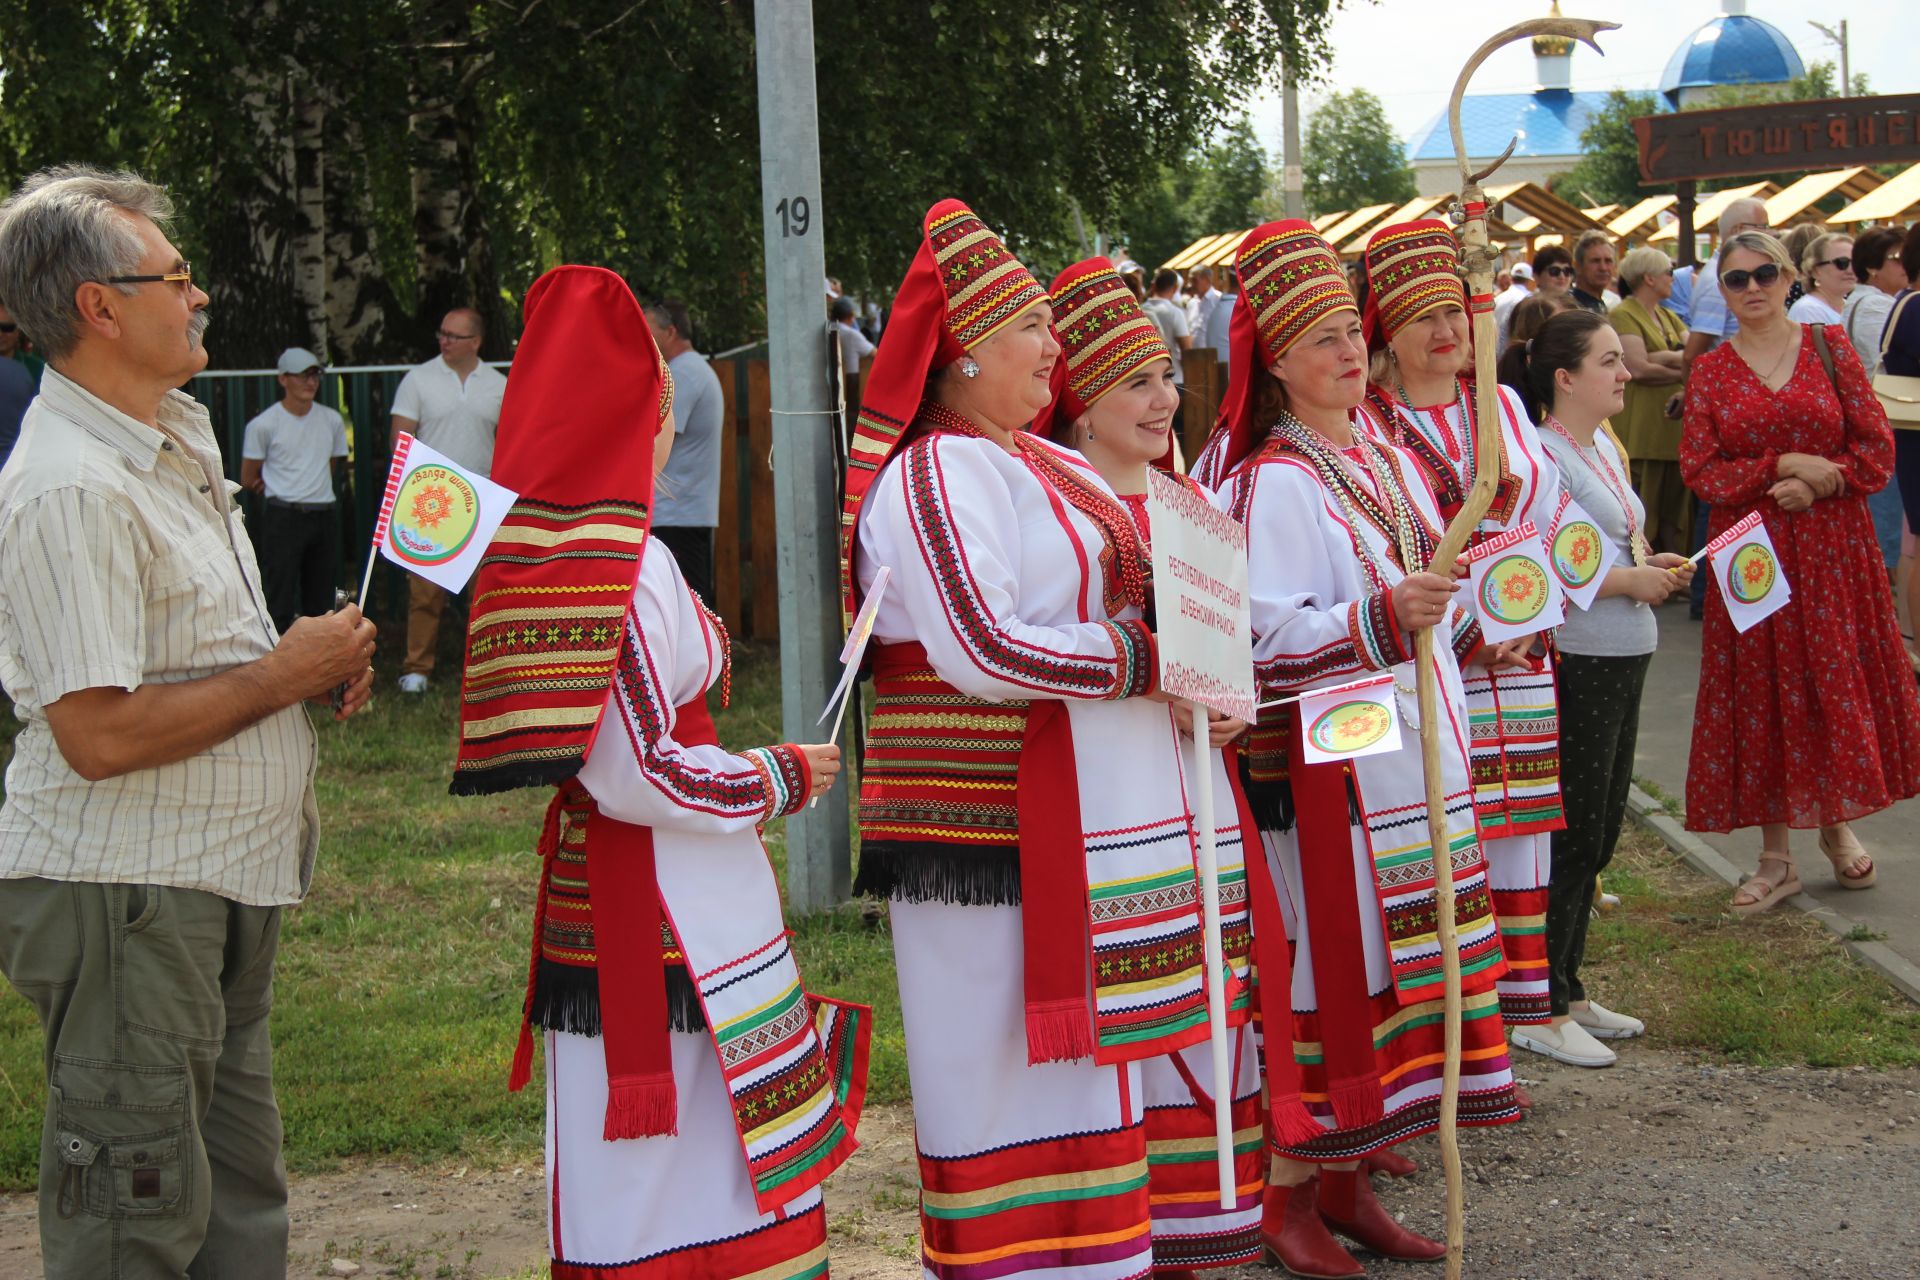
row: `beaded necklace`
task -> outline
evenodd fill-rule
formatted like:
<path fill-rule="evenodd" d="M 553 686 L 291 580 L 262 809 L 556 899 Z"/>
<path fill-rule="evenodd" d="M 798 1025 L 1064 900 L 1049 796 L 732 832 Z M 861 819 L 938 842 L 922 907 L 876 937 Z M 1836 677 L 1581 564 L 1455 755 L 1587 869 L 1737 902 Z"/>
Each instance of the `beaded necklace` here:
<path fill-rule="evenodd" d="M 731 705 L 731 645 L 730 636 L 720 616 L 695 592 L 691 592 L 695 601 L 717 638 L 721 657 L 720 681 L 722 693 L 722 710 Z"/>
<path fill-rule="evenodd" d="M 1456 377 L 1454 381 L 1456 394 L 1452 405 L 1444 407 L 1436 406 L 1427 411 L 1433 421 L 1436 442 L 1451 462 L 1460 463 L 1464 460 L 1464 473 L 1469 476 L 1474 475 L 1476 442 L 1473 409 L 1464 380 Z M 1396 365 L 1395 387 L 1415 430 L 1422 430 L 1423 412 L 1416 407 L 1399 376 Z M 1449 408 L 1459 408 L 1465 431 L 1464 445 L 1455 437 L 1448 415 Z"/>
<path fill-rule="evenodd" d="M 1615 472 L 1611 463 L 1599 449 L 1597 439 L 1591 449 L 1584 446 L 1549 412 L 1545 417 L 1545 425 L 1570 444 L 1585 467 L 1599 479 L 1618 503 L 1622 511 L 1627 531 L 1627 538 L 1630 554 L 1636 566 L 1645 566 L 1647 551 L 1644 536 L 1640 533 L 1624 482 Z"/>

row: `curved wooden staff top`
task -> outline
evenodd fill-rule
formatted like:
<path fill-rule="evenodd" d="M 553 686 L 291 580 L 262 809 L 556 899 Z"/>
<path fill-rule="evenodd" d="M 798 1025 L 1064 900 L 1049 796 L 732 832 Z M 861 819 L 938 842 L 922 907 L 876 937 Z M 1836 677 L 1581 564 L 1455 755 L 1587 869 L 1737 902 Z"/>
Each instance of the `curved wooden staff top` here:
<path fill-rule="evenodd" d="M 1493 294 L 1497 255 L 1490 244 L 1486 199 L 1480 184 L 1512 154 L 1518 137 L 1483 171 L 1470 171 L 1461 119 L 1462 99 L 1471 76 L 1494 51 L 1517 41 L 1543 35 L 1574 38 L 1603 53 L 1593 37 L 1620 24 L 1553 16 L 1512 25 L 1486 41 L 1467 61 L 1453 87 L 1449 105 L 1449 126 L 1462 181 L 1458 218 L 1470 314 L 1475 378 L 1475 474 L 1462 506 L 1447 526 L 1430 565 L 1430 572 L 1447 576 L 1495 497 L 1500 465 L 1500 409 L 1497 386 Z M 1462 1003 L 1451 852 L 1446 830 L 1445 797 L 1438 742 L 1437 671 L 1433 662 L 1434 628 L 1416 632 L 1416 676 L 1429 831 L 1435 876 L 1438 929 L 1444 970 L 1445 1060 L 1439 1133 L 1447 1191 L 1447 1280 L 1460 1280 L 1464 1245 L 1464 1187 L 1456 1133 L 1460 1064 Z"/>

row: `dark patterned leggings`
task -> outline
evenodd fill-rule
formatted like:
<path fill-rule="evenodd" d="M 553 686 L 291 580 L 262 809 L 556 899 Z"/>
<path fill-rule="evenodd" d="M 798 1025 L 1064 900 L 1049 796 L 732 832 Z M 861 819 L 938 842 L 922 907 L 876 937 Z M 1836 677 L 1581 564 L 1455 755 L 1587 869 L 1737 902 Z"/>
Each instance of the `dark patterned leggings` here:
<path fill-rule="evenodd" d="M 1579 972 L 1585 949 L 1596 876 L 1610 863 L 1620 833 L 1632 777 L 1641 693 L 1652 655 L 1594 657 L 1562 653 L 1557 658 L 1562 793 L 1568 827 L 1551 836 L 1552 868 L 1547 915 L 1550 1006 L 1554 1017 L 1568 1014 L 1570 1002 L 1588 999 Z"/>

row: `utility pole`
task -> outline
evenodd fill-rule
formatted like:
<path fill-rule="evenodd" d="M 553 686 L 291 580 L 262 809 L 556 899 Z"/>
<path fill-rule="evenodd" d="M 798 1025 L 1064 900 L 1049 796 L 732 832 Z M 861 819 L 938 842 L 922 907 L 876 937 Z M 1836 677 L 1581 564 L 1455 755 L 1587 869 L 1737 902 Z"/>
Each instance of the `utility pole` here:
<path fill-rule="evenodd" d="M 830 405 L 825 280 L 812 6 L 790 0 L 755 0 L 754 10 L 763 200 L 763 228 L 769 344 L 780 639 L 783 735 L 789 742 L 817 742 L 822 732 L 815 721 L 835 685 L 841 636 L 836 539 L 839 522 L 833 434 L 839 427 Z M 788 903 L 797 914 L 829 908 L 845 900 L 852 886 L 846 771 L 819 804 L 786 818 Z"/>
<path fill-rule="evenodd" d="M 1305 217 L 1303 186 L 1303 171 L 1299 124 L 1297 84 L 1290 65 L 1283 67 L 1283 172 L 1284 216 L 1294 219 Z"/>
<path fill-rule="evenodd" d="M 1849 55 L 1848 21 L 1843 19 L 1839 22 L 1837 30 L 1819 22 L 1809 20 L 1809 24 L 1839 48 L 1840 60 L 1840 75 L 1839 96 L 1843 98 L 1852 96 Z"/>

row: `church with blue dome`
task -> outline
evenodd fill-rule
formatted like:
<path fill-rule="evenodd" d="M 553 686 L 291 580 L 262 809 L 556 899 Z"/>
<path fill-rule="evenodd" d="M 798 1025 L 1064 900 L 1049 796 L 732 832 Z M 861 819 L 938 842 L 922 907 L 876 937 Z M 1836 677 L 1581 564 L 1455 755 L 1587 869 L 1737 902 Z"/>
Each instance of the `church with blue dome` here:
<path fill-rule="evenodd" d="M 1577 49 L 1571 39 L 1541 36 L 1533 41 L 1537 84 L 1531 92 L 1469 94 L 1462 102 L 1462 124 L 1470 159 L 1478 166 L 1493 161 L 1513 138 L 1519 140 L 1512 157 L 1500 170 L 1500 181 L 1547 184 L 1550 178 L 1571 168 L 1581 156 L 1580 137 L 1590 118 L 1606 105 L 1606 91 L 1571 89 L 1571 63 Z M 1746 0 L 1722 0 L 1721 13 L 1688 34 L 1670 58 L 1657 88 L 1669 110 L 1697 106 L 1721 87 L 1784 83 L 1804 73 L 1804 65 L 1793 45 L 1777 27 L 1746 13 Z M 1421 195 L 1437 195 L 1457 188 L 1459 178 L 1444 108 L 1408 141 L 1408 154 Z M 1676 11 L 1688 7 L 1687 0 L 1677 0 Z"/>

